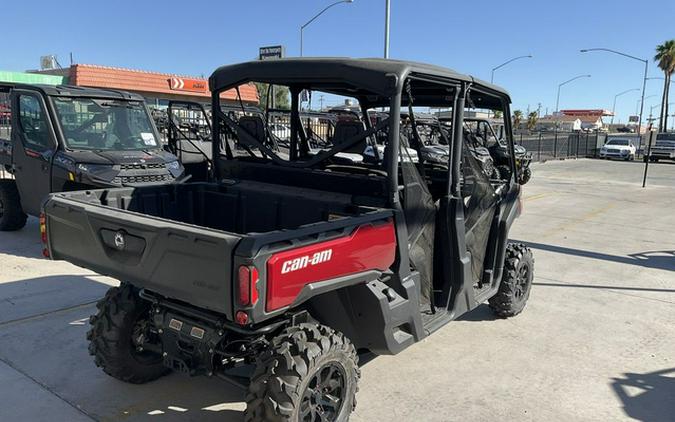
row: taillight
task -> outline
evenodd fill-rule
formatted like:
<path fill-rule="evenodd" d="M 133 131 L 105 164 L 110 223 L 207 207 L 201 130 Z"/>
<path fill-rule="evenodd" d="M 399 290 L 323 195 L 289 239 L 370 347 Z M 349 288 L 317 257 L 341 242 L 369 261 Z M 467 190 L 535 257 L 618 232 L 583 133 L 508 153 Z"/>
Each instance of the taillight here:
<path fill-rule="evenodd" d="M 255 305 L 258 300 L 257 281 L 258 283 L 258 272 L 256 268 L 251 266 L 241 265 L 238 270 L 238 304 L 241 306 L 246 306 Z"/>
<path fill-rule="evenodd" d="M 43 248 L 42 252 L 44 257 L 49 257 L 49 251 L 47 246 L 48 242 L 46 226 L 46 217 L 44 213 L 45 212 L 41 212 L 39 216 L 39 226 L 41 238 L 41 242 L 43 243 Z"/>

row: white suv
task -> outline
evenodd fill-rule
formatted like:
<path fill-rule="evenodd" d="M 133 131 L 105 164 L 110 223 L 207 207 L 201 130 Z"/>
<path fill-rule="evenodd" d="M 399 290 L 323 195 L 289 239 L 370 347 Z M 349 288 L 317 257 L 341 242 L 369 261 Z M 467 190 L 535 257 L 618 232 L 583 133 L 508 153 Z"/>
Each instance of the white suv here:
<path fill-rule="evenodd" d="M 636 148 L 630 139 L 610 139 L 600 150 L 600 158 L 617 158 L 625 160 L 635 160 Z"/>

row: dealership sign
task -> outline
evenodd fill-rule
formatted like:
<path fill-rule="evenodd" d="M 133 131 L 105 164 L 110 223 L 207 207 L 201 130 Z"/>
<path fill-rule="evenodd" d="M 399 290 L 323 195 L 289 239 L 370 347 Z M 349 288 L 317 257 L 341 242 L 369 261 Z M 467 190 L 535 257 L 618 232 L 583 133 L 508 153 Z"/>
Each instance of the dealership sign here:
<path fill-rule="evenodd" d="M 268 46 L 259 48 L 259 60 L 263 60 L 276 59 L 281 58 L 285 56 L 285 50 L 284 46 L 279 45 L 277 46 Z"/>
<path fill-rule="evenodd" d="M 169 79 L 169 85 L 171 90 L 178 91 L 196 92 L 203 93 L 207 93 L 207 82 L 202 79 L 195 79 L 185 78 L 173 77 Z"/>
<path fill-rule="evenodd" d="M 638 122 L 639 120 L 639 116 L 635 115 L 632 115 L 631 117 L 630 115 L 628 121 L 631 122 Z"/>

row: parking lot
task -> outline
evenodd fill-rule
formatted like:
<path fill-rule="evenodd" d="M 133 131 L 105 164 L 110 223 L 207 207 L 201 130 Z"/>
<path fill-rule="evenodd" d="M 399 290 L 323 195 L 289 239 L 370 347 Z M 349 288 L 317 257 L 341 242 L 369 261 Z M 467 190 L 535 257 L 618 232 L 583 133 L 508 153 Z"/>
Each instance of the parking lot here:
<path fill-rule="evenodd" d="M 667 163 L 651 165 L 647 189 L 641 189 L 643 164 L 636 162 L 613 162 L 581 159 L 533 164 L 533 180 L 524 187 L 524 214 L 512 229 L 511 238 L 528 243 L 534 250 L 536 262 L 535 284 L 525 312 L 515 318 L 497 321 L 484 305 L 397 356 L 378 357 L 365 364 L 354 421 L 592 420 L 622 420 L 671 421 L 675 412 L 675 210 L 675 165 Z M 85 335 L 95 302 L 114 281 L 66 263 L 43 260 L 36 219 L 31 219 L 27 227 L 19 232 L 0 232 L 0 375 L 0 421 L 103 420 L 220 421 L 242 419 L 244 392 L 218 379 L 190 378 L 175 374 L 145 385 L 127 385 L 107 376 L 95 366 L 87 351 Z"/>

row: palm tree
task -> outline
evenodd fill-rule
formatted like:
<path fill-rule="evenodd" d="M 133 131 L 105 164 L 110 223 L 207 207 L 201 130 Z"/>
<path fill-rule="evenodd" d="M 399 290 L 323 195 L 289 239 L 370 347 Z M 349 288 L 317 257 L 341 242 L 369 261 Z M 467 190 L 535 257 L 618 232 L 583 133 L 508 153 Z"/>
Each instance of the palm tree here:
<path fill-rule="evenodd" d="M 496 119 L 501 119 L 502 117 L 502 112 L 498 110 L 497 110 L 493 112 L 493 118 Z"/>
<path fill-rule="evenodd" d="M 538 113 L 535 111 L 531 112 L 527 115 L 527 126 L 528 130 L 533 131 L 536 126 L 536 125 L 538 118 Z"/>
<path fill-rule="evenodd" d="M 656 47 L 656 54 L 653 59 L 658 62 L 658 66 L 664 73 L 664 84 L 659 125 L 659 132 L 665 132 L 667 128 L 669 94 L 669 88 L 671 80 L 671 76 L 675 71 L 675 39 L 665 41 L 664 43 Z"/>
<path fill-rule="evenodd" d="M 516 130 L 519 126 L 522 120 L 523 116 L 523 112 L 520 110 L 515 110 L 513 113 L 513 125 Z"/>

